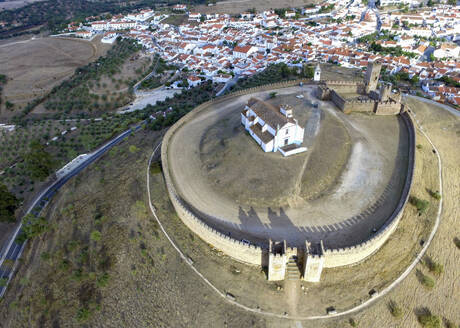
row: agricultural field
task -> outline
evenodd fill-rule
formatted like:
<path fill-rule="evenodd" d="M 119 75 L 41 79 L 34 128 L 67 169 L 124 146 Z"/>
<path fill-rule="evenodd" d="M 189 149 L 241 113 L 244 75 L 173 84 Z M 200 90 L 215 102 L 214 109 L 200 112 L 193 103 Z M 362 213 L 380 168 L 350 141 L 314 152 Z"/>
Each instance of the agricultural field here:
<path fill-rule="evenodd" d="M 0 180 L 8 186 L 18 196 L 22 197 L 34 191 L 34 187 L 35 181 L 29 177 L 27 168 L 24 163 L 24 157 L 29 152 L 31 142 L 36 141 L 45 146 L 45 151 L 51 154 L 53 161 L 53 169 L 58 169 L 71 160 L 80 154 L 90 152 L 105 141 L 127 129 L 130 122 L 129 117 L 117 116 L 105 117 L 98 119 L 81 119 L 61 121 L 59 120 L 50 120 L 42 121 L 23 127 L 18 127 L 16 131 L 12 132 L 8 132 L 2 131 L 0 135 L 0 151 L 3 155 L 0 159 Z"/>
<path fill-rule="evenodd" d="M 133 96 L 132 86 L 147 73 L 153 59 L 151 55 L 146 55 L 140 51 L 141 47 L 132 40 L 126 39 L 119 39 L 112 49 L 108 51 L 106 55 L 87 65 L 77 69 L 74 75 L 51 90 L 44 102 L 36 107 L 32 112 L 33 114 L 54 113 L 62 114 L 91 113 L 100 113 L 110 111 L 129 103 Z"/>
<path fill-rule="evenodd" d="M 0 43 L 0 74 L 7 75 L 7 81 L 3 88 L 2 96 L 3 100 L 0 106 L 0 118 L 9 118 L 21 112 L 28 103 L 45 95 L 54 87 L 72 75 L 77 68 L 95 60 L 106 53 L 111 46 L 100 42 L 100 36 L 91 41 L 76 39 L 50 38 L 22 39 Z"/>

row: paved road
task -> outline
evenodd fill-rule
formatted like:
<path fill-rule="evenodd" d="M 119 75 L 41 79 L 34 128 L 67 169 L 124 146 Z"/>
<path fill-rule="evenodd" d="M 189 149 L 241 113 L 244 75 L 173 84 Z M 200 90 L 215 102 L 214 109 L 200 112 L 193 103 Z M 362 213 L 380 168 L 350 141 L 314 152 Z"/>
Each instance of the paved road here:
<path fill-rule="evenodd" d="M 39 214 L 49 201 L 66 182 L 79 173 L 113 147 L 119 143 L 133 132 L 138 131 L 145 122 L 145 120 L 135 127 L 124 132 L 108 142 L 92 153 L 88 157 L 84 162 L 77 166 L 66 175 L 57 180 L 44 190 L 36 198 L 32 204 L 27 210 L 26 214 L 31 213 L 35 215 Z M 21 255 L 26 243 L 27 242 L 21 243 L 16 242 L 16 237 L 22 233 L 22 224 L 21 222 L 11 237 L 5 252 L 1 255 L 0 264 L 0 278 L 6 279 L 9 283 L 16 266 L 17 260 Z M 2 297 L 6 290 L 7 286 L 0 287 L 0 297 Z M 12 261 L 15 265 L 10 265 Z"/>
<path fill-rule="evenodd" d="M 237 83 L 238 80 L 240 76 L 239 74 L 236 74 L 231 80 L 227 81 L 225 85 L 216 95 L 216 97 L 223 95 L 227 90 Z"/>

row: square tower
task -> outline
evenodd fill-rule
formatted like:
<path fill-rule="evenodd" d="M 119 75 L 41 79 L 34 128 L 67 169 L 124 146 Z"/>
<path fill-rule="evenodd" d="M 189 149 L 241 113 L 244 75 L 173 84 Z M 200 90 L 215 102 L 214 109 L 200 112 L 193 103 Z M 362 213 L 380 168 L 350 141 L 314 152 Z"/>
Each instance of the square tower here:
<path fill-rule="evenodd" d="M 380 62 L 376 61 L 372 62 L 369 62 L 367 66 L 366 79 L 365 77 L 366 94 L 370 94 L 370 91 L 374 91 L 376 90 L 382 65 Z"/>

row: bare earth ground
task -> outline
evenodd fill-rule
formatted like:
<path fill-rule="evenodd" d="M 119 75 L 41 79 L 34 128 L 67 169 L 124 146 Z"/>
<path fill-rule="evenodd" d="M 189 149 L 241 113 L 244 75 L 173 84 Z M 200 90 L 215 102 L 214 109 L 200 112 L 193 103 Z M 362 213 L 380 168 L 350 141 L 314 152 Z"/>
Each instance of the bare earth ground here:
<path fill-rule="evenodd" d="M 203 5 L 195 6 L 193 9 L 194 12 L 207 13 L 219 13 L 238 14 L 249 10 L 255 8 L 257 12 L 270 9 L 283 8 L 302 7 L 307 5 L 311 3 L 315 3 L 319 1 L 305 0 L 228 0 L 226 1 L 220 1 L 216 3 L 216 5 L 211 6 Z"/>
<path fill-rule="evenodd" d="M 3 90 L 3 104 L 0 110 L 0 117 L 10 117 L 32 100 L 45 94 L 55 86 L 74 73 L 75 69 L 92 61 L 104 54 L 111 46 L 100 42 L 100 36 L 90 41 L 75 39 L 52 38 L 48 37 L 3 43 L 0 46 L 0 73 L 7 75 L 8 81 Z M 15 105 L 13 111 L 6 110 L 5 105 L 6 99 Z"/>
<path fill-rule="evenodd" d="M 320 321 L 295 322 L 249 314 L 231 306 L 209 289 L 179 258 L 145 208 L 145 172 L 147 159 L 159 136 L 145 133 L 130 139 L 71 182 L 54 199 L 47 213 L 54 229 L 27 246 L 24 259 L 0 308 L 0 327 L 77 327 L 234 327 L 349 327 L 348 318 Z M 236 262 L 214 250 L 189 231 L 175 214 L 167 195 L 161 173 L 151 176 L 152 201 L 165 228 L 184 253 L 192 258 L 196 267 L 221 290 L 231 292 L 241 304 L 281 313 L 324 314 L 327 306 L 333 305 L 340 310 L 348 308 L 360 299 L 366 299 L 371 288 L 380 289 L 396 278 L 420 249 L 419 241 L 427 236 L 433 223 L 437 202 L 425 190 L 437 187 L 436 159 L 420 133 L 417 142 L 423 146 L 417 152 L 413 194 L 431 201 L 427 214 L 418 217 L 414 208 L 410 205 L 395 233 L 379 251 L 363 263 L 347 268 L 325 270 L 320 284 L 304 284 L 304 290 L 292 289 L 281 281 L 282 290 L 277 290 L 278 284 L 267 282 L 264 273 L 259 269 Z M 452 240 L 460 235 L 456 222 L 459 212 L 458 163 L 460 159 L 455 145 L 459 142 L 460 119 L 417 102 L 414 109 L 440 151 L 444 166 L 444 209 L 441 225 L 428 254 L 444 266 L 444 272 L 436 281 L 435 289 L 427 290 L 421 285 L 414 272 L 383 300 L 353 316 L 361 327 L 419 327 L 414 310 L 427 305 L 434 313 L 458 323 L 460 322 L 459 304 L 458 251 Z M 392 318 L 388 310 L 389 300 L 396 300 L 405 313 L 401 319 Z M 78 310 L 90 308 L 90 316 L 84 322 L 77 319 Z M 101 230 L 101 240 L 90 240 L 90 231 Z M 104 271 L 110 275 L 106 285 L 97 282 Z M 135 145 L 139 150 L 134 153 L 128 151 L 128 145 Z M 427 274 L 427 269 L 420 264 L 418 268 Z"/>
<path fill-rule="evenodd" d="M 309 151 L 286 159 L 279 153 L 264 153 L 251 137 L 246 134 L 240 123 L 240 112 L 247 98 L 254 95 L 248 95 L 226 101 L 204 111 L 177 131 L 171 140 L 168 152 L 171 172 L 175 180 L 176 188 L 181 195 L 206 222 L 224 232 L 264 245 L 270 237 L 275 240 L 286 239 L 289 246 L 302 246 L 306 239 L 313 242 L 324 241 L 327 248 L 340 247 L 355 244 L 367 239 L 373 228 L 379 228 L 392 212 L 398 201 L 407 168 L 407 132 L 405 126 L 395 117 L 379 117 L 361 114 L 345 115 L 327 102 L 321 102 L 319 108 L 324 118 L 319 124 L 320 132 L 310 140 Z M 278 89 L 277 102 L 288 102 L 299 116 L 299 122 L 307 125 L 313 109 L 307 104 L 313 100 L 312 87 Z M 256 94 L 263 99 L 268 98 L 268 92 Z M 300 100 L 295 97 L 302 92 L 305 98 Z M 302 192 L 298 192 L 297 188 L 299 179 Z M 309 181 L 314 181 L 310 190 Z M 305 169 L 302 163 L 307 160 Z M 311 138 L 305 137 L 305 143 Z"/>

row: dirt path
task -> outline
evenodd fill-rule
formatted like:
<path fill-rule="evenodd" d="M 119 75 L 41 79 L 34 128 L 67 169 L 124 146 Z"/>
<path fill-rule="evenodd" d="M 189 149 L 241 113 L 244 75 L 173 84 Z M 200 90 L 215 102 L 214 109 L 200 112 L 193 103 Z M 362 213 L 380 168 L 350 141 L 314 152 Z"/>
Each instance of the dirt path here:
<path fill-rule="evenodd" d="M 311 154 L 311 149 L 309 152 L 308 150 L 313 146 L 315 137 L 319 134 L 320 126 L 321 110 L 318 108 L 314 108 L 309 118 L 305 127 L 304 134 L 304 141 L 303 146 L 307 147 L 307 153 L 304 159 L 303 163 L 299 172 L 296 180 L 292 199 L 293 203 L 291 206 L 295 207 L 305 202 L 303 198 L 301 197 L 303 177 Z M 308 100 L 314 100 L 311 97 L 311 92 L 308 95 Z"/>
<path fill-rule="evenodd" d="M 299 278 L 294 280 L 286 280 L 285 283 L 285 292 L 287 300 L 287 303 L 289 307 L 289 315 L 296 316 L 298 315 L 298 309 L 299 295 L 301 288 L 300 282 Z"/>

